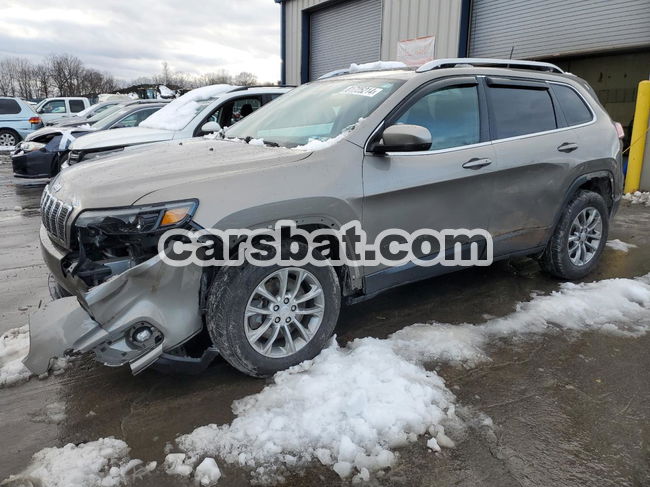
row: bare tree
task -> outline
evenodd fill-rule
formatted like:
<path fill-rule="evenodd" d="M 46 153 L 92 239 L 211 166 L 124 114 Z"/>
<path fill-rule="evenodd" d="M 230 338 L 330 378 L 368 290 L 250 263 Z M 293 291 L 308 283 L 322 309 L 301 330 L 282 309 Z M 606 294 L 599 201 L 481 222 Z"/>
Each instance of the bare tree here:
<path fill-rule="evenodd" d="M 242 72 L 235 76 L 233 80 L 234 84 L 244 86 L 251 86 L 257 84 L 257 77 L 255 74 L 248 72 Z"/>
<path fill-rule="evenodd" d="M 35 93 L 36 97 L 41 97 L 46 98 L 50 96 L 51 88 L 51 84 L 48 67 L 44 64 L 38 64 L 33 67 L 33 71 L 35 87 Z"/>
<path fill-rule="evenodd" d="M 60 96 L 73 96 L 79 93 L 81 86 L 81 80 L 85 70 L 83 63 L 79 58 L 68 54 L 62 54 L 58 55 L 50 55 L 47 62 L 50 72 L 50 77 Z"/>

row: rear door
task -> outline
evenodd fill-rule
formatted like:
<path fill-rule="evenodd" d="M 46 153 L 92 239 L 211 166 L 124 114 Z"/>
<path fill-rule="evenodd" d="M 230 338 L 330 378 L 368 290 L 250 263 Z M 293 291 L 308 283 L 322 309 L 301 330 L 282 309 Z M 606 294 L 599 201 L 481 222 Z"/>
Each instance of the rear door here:
<path fill-rule="evenodd" d="M 579 141 L 575 132 L 567 125 L 547 82 L 543 81 L 490 76 L 484 79 L 490 113 L 490 131 L 496 155 L 498 174 L 496 182 L 491 231 L 494 242 L 495 256 L 534 249 L 544 244 L 547 234 L 564 199 L 565 183 L 572 169 L 580 160 Z"/>

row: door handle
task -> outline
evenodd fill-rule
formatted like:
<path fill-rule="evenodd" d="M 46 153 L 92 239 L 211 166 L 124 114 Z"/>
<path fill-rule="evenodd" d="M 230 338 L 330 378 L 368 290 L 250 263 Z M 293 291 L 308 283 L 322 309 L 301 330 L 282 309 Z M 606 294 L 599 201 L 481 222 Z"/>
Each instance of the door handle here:
<path fill-rule="evenodd" d="M 476 170 L 482 168 L 491 164 L 492 163 L 491 159 L 485 158 L 473 158 L 466 162 L 462 166 L 463 168 Z"/>
<path fill-rule="evenodd" d="M 566 142 L 562 144 L 557 148 L 558 151 L 563 152 L 569 153 L 578 149 L 578 145 L 575 143 L 570 142 Z"/>

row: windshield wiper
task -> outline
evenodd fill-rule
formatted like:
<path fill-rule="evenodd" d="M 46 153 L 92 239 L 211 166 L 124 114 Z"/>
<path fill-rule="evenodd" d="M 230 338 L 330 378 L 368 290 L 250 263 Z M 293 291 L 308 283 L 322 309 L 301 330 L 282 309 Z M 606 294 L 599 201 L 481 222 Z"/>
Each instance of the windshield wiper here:
<path fill-rule="evenodd" d="M 280 147 L 280 146 L 277 142 L 269 141 L 262 139 L 257 139 L 262 141 L 266 146 L 273 147 Z M 251 141 L 255 139 L 255 138 L 251 136 L 248 136 L 242 139 L 249 145 Z"/>

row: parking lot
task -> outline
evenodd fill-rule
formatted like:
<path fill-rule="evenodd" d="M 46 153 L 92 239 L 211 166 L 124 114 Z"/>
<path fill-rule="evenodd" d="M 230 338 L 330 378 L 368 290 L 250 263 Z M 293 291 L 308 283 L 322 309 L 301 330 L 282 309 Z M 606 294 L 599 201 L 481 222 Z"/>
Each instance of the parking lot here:
<path fill-rule="evenodd" d="M 436 454 L 426 448 L 425 437 L 395 450 L 397 457 L 394 466 L 369 481 L 377 485 L 622 486 L 650 485 L 650 385 L 644 372 L 650 368 L 650 336 L 632 338 L 596 332 L 543 334 L 532 339 L 500 341 L 489 346 L 489 360 L 473 368 L 429 363 L 444 379 L 468 417 L 478 413 L 491 417 L 494 426 L 472 424 L 450 436 L 457 444 Z M 0 389 L 0 480 L 23 471 L 38 450 L 113 436 L 129 443 L 131 457 L 161 463 L 175 438 L 207 423 L 227 424 L 233 419 L 232 402 L 260 391 L 270 382 L 243 376 L 219 359 L 201 376 L 169 376 L 150 370 L 134 378 L 126 367 L 115 369 L 104 367 L 84 357 L 60 375 Z M 530 300 L 531 293 L 546 294 L 558 289 L 559 283 L 541 274 L 538 265 L 528 258 L 496 263 L 489 268 L 472 269 L 410 285 L 344 310 L 336 335 L 341 346 L 359 337 L 383 338 L 413 323 L 477 323 L 513 312 L 518 302 Z M 7 155 L 0 155 L 0 224 L 3 236 L 0 245 L 0 332 L 27 324 L 28 314 L 49 299 L 45 267 L 41 263 L 37 239 L 39 224 L 39 200 L 42 186 L 25 184 L 13 179 Z M 638 277 L 650 272 L 650 208 L 625 203 L 614 221 L 610 237 L 637 246 L 626 252 L 608 248 L 596 273 L 589 280 Z M 343 482 L 330 468 L 315 465 L 286 475 L 286 485 L 337 485 Z M 136 485 L 190 485 L 193 481 L 167 475 L 161 468 L 131 482 Z M 224 475 L 223 485 L 249 485 L 250 471 L 217 460 Z M 50 414 L 55 403 L 63 414 Z"/>

